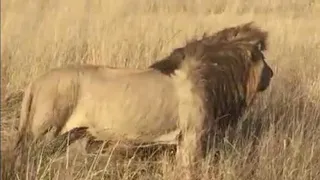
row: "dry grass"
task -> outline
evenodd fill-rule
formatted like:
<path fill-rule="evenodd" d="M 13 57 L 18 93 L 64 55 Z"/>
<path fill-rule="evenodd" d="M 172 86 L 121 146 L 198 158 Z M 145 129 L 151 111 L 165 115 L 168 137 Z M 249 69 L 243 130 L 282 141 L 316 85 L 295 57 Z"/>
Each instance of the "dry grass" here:
<path fill-rule="evenodd" d="M 3 0 L 1 6 L 1 95 L 18 92 L 32 79 L 51 68 L 72 63 L 82 63 L 105 64 L 116 66 L 145 67 L 169 53 L 172 49 L 185 44 L 186 40 L 206 32 L 213 32 L 222 28 L 254 20 L 259 25 L 270 32 L 270 50 L 266 53 L 267 60 L 276 73 L 271 86 L 260 98 L 241 123 L 234 142 L 221 145 L 221 159 L 217 162 L 207 159 L 203 163 L 199 177 L 203 179 L 251 179 L 258 180 L 293 179 L 297 180 L 320 179 L 320 74 L 320 36 L 319 29 L 320 3 L 313 0 L 255 1 L 233 0 L 219 1 L 165 0 L 161 1 L 133 0 L 102 1 L 98 0 L 87 1 L 83 0 Z M 157 161 L 134 158 L 123 158 L 110 152 L 100 156 L 83 154 L 75 149 L 71 149 L 61 157 L 43 159 L 41 151 L 33 152 L 33 163 L 25 164 L 28 174 L 13 170 L 10 165 L 10 153 L 6 150 L 12 143 L 15 137 L 15 129 L 19 107 L 19 97 L 17 101 L 2 101 L 1 116 L 1 171 L 13 176 L 7 179 L 24 179 L 28 176 L 38 179 L 180 179 L 180 170 L 174 170 L 169 158 L 165 156 Z M 256 151 L 252 151 L 252 144 L 256 145 Z"/>

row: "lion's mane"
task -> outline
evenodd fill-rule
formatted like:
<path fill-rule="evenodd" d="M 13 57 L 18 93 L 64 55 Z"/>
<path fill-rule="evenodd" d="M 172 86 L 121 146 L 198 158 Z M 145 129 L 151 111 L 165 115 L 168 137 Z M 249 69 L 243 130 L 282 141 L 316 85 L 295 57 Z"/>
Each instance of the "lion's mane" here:
<path fill-rule="evenodd" d="M 173 50 L 169 56 L 149 66 L 171 76 L 181 72 L 185 73 L 186 78 L 190 80 L 193 86 L 190 91 L 196 92 L 200 99 L 201 107 L 196 110 L 193 115 L 180 115 L 180 118 L 184 116 L 195 117 L 199 122 L 203 122 L 199 128 L 207 131 L 206 135 L 224 133 L 226 129 L 229 125 L 236 125 L 238 119 L 246 108 L 251 103 L 253 94 L 250 93 L 250 86 L 245 85 L 249 78 L 253 78 L 249 71 L 251 61 L 258 61 L 264 58 L 262 52 L 267 49 L 267 41 L 268 33 L 255 26 L 252 21 L 242 25 L 225 29 L 211 35 L 203 35 L 202 39 L 189 41 L 185 46 Z M 192 108 L 196 105 L 193 102 L 188 105 L 184 105 L 185 108 L 182 113 L 192 112 Z"/>

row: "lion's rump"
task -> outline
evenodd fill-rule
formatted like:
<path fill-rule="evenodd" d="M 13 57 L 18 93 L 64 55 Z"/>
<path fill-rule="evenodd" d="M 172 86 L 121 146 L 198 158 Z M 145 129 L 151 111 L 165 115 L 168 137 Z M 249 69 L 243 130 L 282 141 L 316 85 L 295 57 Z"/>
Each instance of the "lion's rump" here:
<path fill-rule="evenodd" d="M 177 109 L 178 103 L 173 83 L 171 78 L 153 70 L 143 72 L 120 77 L 116 79 L 112 79 L 105 81 L 97 78 L 93 78 L 84 83 L 87 87 L 84 86 L 75 110 L 67 123 L 64 132 L 76 127 L 87 126 L 90 133 L 98 139 L 104 140 L 115 139 L 140 140 L 145 141 L 153 141 L 156 139 L 161 140 L 160 136 L 165 137 L 166 134 L 175 131 L 177 127 L 178 114 Z"/>

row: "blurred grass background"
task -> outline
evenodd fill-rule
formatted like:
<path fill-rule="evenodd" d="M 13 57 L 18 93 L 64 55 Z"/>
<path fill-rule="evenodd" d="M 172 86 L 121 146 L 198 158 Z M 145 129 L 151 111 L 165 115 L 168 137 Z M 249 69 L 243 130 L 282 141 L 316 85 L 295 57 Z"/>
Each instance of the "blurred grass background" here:
<path fill-rule="evenodd" d="M 281 1 L 269 0 L 256 1 L 250 0 L 219 0 L 215 1 L 205 0 L 164 0 L 160 1 L 140 0 L 120 0 L 114 1 L 90 0 L 2 0 L 1 5 L 1 99 L 21 90 L 36 77 L 54 67 L 80 63 L 102 64 L 120 67 L 146 67 L 155 61 L 167 55 L 172 49 L 184 45 L 187 40 L 228 27 L 251 21 L 255 21 L 260 26 L 270 32 L 270 47 L 266 54 L 267 61 L 275 72 L 270 89 L 261 95 L 258 102 L 249 111 L 242 124 L 248 127 L 249 132 L 244 136 L 240 133 L 235 142 L 222 153 L 222 159 L 214 164 L 204 161 L 199 179 L 271 179 L 292 179 L 297 180 L 320 179 L 320 41 L 320 2 L 315 0 L 285 0 Z M 35 176 L 40 179 L 179 179 L 179 171 L 174 171 L 166 156 L 157 162 L 136 160 L 117 157 L 110 159 L 109 154 L 97 156 L 72 152 L 72 158 L 66 155 L 60 158 L 53 159 L 37 169 L 42 170 Z M 10 103 L 2 101 L 1 112 L 1 157 L 8 155 L 3 150 L 11 145 L 15 137 L 20 101 L 16 100 Z M 259 135 L 256 155 L 248 161 L 251 145 L 254 141 L 254 132 L 259 129 Z M 28 175 L 12 172 L 17 177 L 24 179 Z M 29 168 L 31 175 L 34 169 Z M 239 126 L 239 133 L 243 127 Z M 65 164 L 69 164 L 67 170 Z"/>

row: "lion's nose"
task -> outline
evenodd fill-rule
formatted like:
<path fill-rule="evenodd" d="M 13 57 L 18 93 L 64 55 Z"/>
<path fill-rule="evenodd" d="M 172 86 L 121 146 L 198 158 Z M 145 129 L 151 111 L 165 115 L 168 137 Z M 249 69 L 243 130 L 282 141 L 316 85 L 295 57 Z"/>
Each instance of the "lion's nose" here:
<path fill-rule="evenodd" d="M 270 67 L 270 77 L 272 78 L 274 75 L 274 73 L 272 69 Z"/>
<path fill-rule="evenodd" d="M 269 75 L 271 79 L 274 75 L 274 73 L 272 69 L 271 69 L 268 65 L 266 70 L 269 72 Z"/>

